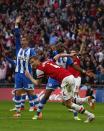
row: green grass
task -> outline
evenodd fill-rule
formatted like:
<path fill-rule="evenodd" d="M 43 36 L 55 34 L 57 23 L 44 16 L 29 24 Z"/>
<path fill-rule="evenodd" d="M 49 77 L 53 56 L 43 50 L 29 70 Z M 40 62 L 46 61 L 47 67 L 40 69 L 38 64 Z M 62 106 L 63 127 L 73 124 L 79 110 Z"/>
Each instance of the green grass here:
<path fill-rule="evenodd" d="M 35 112 L 29 112 L 28 109 L 29 108 L 27 102 L 26 105 L 26 111 L 22 111 L 22 117 L 18 119 L 14 119 L 13 116 L 12 118 L 13 112 L 9 112 L 9 109 L 13 107 L 13 104 L 10 102 L 0 102 L 0 131 L 104 131 L 104 104 L 97 104 L 94 112 L 96 116 L 96 120 L 91 123 L 85 124 L 83 121 L 87 118 L 83 115 L 79 115 L 82 120 L 81 121 L 77 121 L 73 120 L 73 114 L 67 111 L 67 110 L 64 106 L 59 103 L 47 103 L 44 109 L 43 114 L 43 120 L 33 120 L 31 119 L 34 113 Z"/>

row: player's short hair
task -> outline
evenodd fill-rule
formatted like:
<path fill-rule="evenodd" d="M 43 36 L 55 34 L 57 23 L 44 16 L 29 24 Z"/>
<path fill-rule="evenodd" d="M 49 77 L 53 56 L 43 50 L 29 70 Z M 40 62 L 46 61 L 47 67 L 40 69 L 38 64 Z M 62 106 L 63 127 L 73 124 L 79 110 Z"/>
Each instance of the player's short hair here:
<path fill-rule="evenodd" d="M 73 49 L 70 53 L 70 57 L 71 56 L 77 55 L 77 52 L 74 50 Z"/>
<path fill-rule="evenodd" d="M 21 39 L 25 38 L 28 42 L 30 39 L 28 34 L 26 33 L 25 33 L 21 35 Z"/>
<path fill-rule="evenodd" d="M 36 56 L 32 56 L 29 58 L 29 62 L 31 59 L 38 60 L 39 60 L 39 59 L 37 55 Z"/>

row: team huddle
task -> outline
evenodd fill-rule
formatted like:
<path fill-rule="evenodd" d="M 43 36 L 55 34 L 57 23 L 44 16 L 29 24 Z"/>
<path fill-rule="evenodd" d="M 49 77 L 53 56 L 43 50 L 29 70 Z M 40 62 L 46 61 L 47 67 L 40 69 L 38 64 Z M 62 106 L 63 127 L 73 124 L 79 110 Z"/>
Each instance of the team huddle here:
<path fill-rule="evenodd" d="M 21 17 L 16 18 L 15 26 L 15 30 L 14 28 L 16 43 L 16 63 L 14 63 L 15 67 L 15 83 L 14 98 L 13 100 L 15 104 L 15 112 L 14 117 L 18 118 L 21 117 L 21 111 L 24 107 L 25 96 L 27 95 L 29 100 L 30 106 L 30 111 L 36 110 L 36 115 L 34 115 L 32 119 L 42 119 L 42 111 L 52 92 L 59 86 L 62 92 L 62 100 L 65 106 L 74 113 L 74 119 L 76 120 L 80 120 L 79 116 L 78 118 L 78 113 L 85 114 L 88 118 L 83 122 L 87 123 L 92 121 L 95 117 L 95 115 L 84 108 L 83 103 L 88 103 L 91 108 L 95 107 L 94 106 L 94 100 L 93 96 L 88 96 L 84 98 L 80 98 L 79 93 L 79 89 L 81 82 L 81 72 L 89 77 L 93 77 L 94 75 L 92 72 L 83 70 L 80 66 L 80 60 L 78 56 L 76 51 L 72 50 L 69 54 L 65 54 L 63 50 L 60 54 L 57 50 L 57 47 L 53 52 L 54 55 L 53 58 L 42 61 L 39 58 L 34 49 L 29 47 L 29 43 L 27 34 L 23 34 L 21 38 L 21 35 L 20 30 L 18 25 L 21 21 Z M 34 85 L 38 85 L 41 84 L 41 81 L 43 77 L 48 77 L 48 81 L 46 85 L 46 90 L 44 95 L 42 99 L 40 101 L 36 94 L 34 94 Z M 36 71 L 36 79 L 34 79 L 32 75 L 34 70 Z M 9 57 L 8 60 L 9 62 Z"/>

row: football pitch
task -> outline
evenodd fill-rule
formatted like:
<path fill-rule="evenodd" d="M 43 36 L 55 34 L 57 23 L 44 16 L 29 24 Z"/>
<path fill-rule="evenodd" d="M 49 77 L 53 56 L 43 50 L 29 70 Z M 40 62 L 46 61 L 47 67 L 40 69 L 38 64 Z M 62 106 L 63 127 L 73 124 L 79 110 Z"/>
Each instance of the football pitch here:
<path fill-rule="evenodd" d="M 47 103 L 43 111 L 43 119 L 41 120 L 32 120 L 33 114 L 36 112 L 29 112 L 28 110 L 29 106 L 27 102 L 26 105 L 26 110 L 21 112 L 23 113 L 22 114 L 21 118 L 17 119 L 15 119 L 11 116 L 13 116 L 13 112 L 8 111 L 13 107 L 13 103 L 12 102 L 8 102 L 4 101 L 6 102 L 0 102 L 0 131 L 104 131 L 104 104 L 96 104 L 96 107 L 94 111 L 91 111 L 95 113 L 96 119 L 92 122 L 87 124 L 83 122 L 86 118 L 85 116 L 81 115 L 79 115 L 82 120 L 80 121 L 75 121 L 73 118 L 73 114 L 66 109 L 61 103 Z"/>

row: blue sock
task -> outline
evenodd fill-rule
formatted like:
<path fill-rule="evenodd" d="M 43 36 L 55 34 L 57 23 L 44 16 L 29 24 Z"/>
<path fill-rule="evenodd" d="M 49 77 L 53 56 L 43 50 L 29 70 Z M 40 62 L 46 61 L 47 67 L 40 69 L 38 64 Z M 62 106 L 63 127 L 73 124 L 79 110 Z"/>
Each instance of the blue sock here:
<path fill-rule="evenodd" d="M 74 117 L 77 117 L 78 116 L 78 112 L 74 111 L 76 112 L 72 112 L 74 113 Z"/>
<path fill-rule="evenodd" d="M 21 96 L 15 96 L 15 103 L 16 111 L 19 112 L 20 112 L 21 104 Z"/>
<path fill-rule="evenodd" d="M 39 102 L 37 95 L 31 95 L 32 99 L 34 103 L 34 107 L 37 106 L 38 106 Z"/>
<path fill-rule="evenodd" d="M 34 106 L 38 106 L 39 102 L 37 95 L 34 95 Z"/>
<path fill-rule="evenodd" d="M 34 97 L 30 95 L 28 95 L 28 96 L 30 107 L 34 107 Z"/>
<path fill-rule="evenodd" d="M 41 111 L 42 113 L 42 110 L 47 101 L 46 97 L 45 99 L 44 97 L 39 103 L 37 111 L 37 116 Z"/>
<path fill-rule="evenodd" d="M 21 107 L 24 108 L 26 98 L 26 94 L 25 94 L 21 96 Z"/>

